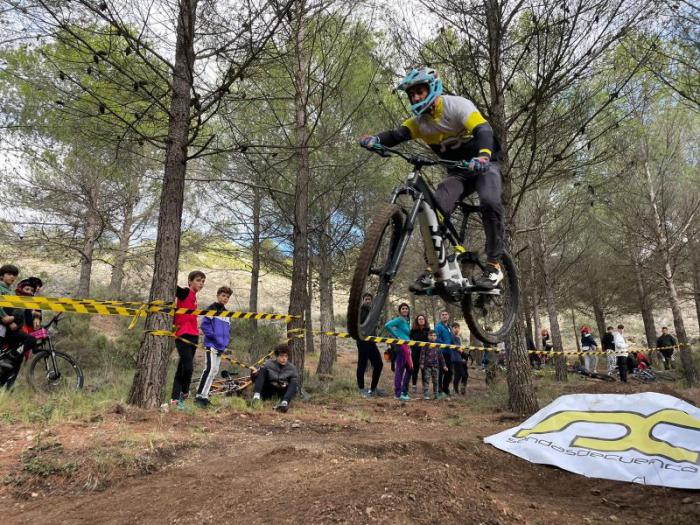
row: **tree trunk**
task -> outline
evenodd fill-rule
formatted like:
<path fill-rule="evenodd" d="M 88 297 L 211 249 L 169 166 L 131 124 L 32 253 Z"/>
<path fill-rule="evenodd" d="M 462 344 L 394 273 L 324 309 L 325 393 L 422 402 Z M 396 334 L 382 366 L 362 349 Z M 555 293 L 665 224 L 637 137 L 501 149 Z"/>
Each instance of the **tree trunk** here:
<path fill-rule="evenodd" d="M 664 263 L 664 280 L 673 317 L 676 334 L 680 347 L 680 354 L 686 380 L 689 386 L 694 386 L 698 380 L 697 373 L 688 344 L 688 340 L 674 278 L 673 256 L 671 252 L 671 247 L 663 226 L 663 221 L 657 205 L 655 188 L 654 187 L 648 162 L 645 161 L 644 165 L 647 182 L 648 197 L 654 214 L 654 226 L 657 243 L 657 250 L 661 253 Z"/>
<path fill-rule="evenodd" d="M 88 212 L 86 219 L 83 244 L 80 256 L 80 272 L 77 293 L 77 297 L 82 298 L 89 298 L 91 281 L 91 275 L 94 251 L 95 245 L 99 236 L 101 231 L 100 218 L 96 210 L 91 207 Z M 93 193 L 92 198 L 96 197 Z"/>
<path fill-rule="evenodd" d="M 321 231 L 319 246 L 319 263 L 318 267 L 319 279 L 320 315 L 321 331 L 335 331 L 334 320 L 333 289 L 331 254 L 331 244 L 330 219 L 326 200 L 322 197 L 320 210 L 323 223 L 323 227 Z M 336 357 L 336 339 L 330 336 L 320 335 L 320 355 L 317 370 L 317 375 L 331 375 Z"/>
<path fill-rule="evenodd" d="M 696 318 L 699 330 L 700 332 L 700 245 L 696 245 L 696 247 L 693 251 L 693 265 L 692 269 L 693 277 L 693 290 L 696 313 Z"/>
<path fill-rule="evenodd" d="M 555 352 L 563 352 L 563 345 L 560 328 L 558 320 L 558 310 L 555 295 L 555 284 L 549 271 L 546 259 L 547 255 L 546 247 L 546 243 L 541 225 L 538 229 L 539 239 L 539 254 L 541 261 L 541 266 L 544 285 L 545 298 L 550 326 L 549 330 L 553 346 Z M 565 355 L 559 354 L 555 356 L 555 380 L 565 382 L 569 379 L 568 378 Z"/>
<path fill-rule="evenodd" d="M 675 332 L 680 346 L 680 350 L 681 362 L 683 366 L 686 380 L 689 386 L 693 386 L 698 382 L 697 374 L 688 343 L 688 339 L 684 324 L 680 303 L 675 285 L 671 264 L 667 258 L 664 267 L 664 279 L 673 316 Z"/>
<path fill-rule="evenodd" d="M 251 280 L 249 296 L 249 311 L 254 312 L 258 311 L 258 302 L 260 273 L 261 227 L 260 221 L 262 198 L 262 189 L 253 186 L 252 219 L 253 227 L 251 249 Z M 258 357 L 257 333 L 258 321 L 255 319 L 250 319 L 251 329 L 253 335 L 249 352 L 253 356 Z"/>
<path fill-rule="evenodd" d="M 515 216 L 513 206 L 513 184 L 509 161 L 509 144 L 508 129 L 505 106 L 505 93 L 502 66 L 502 40 L 504 36 L 502 24 L 501 7 L 498 0 L 485 0 L 489 55 L 488 74 L 489 82 L 490 122 L 495 134 L 500 140 L 502 161 L 501 163 L 503 188 L 502 197 L 505 209 L 505 218 L 507 230 L 506 243 L 512 246 Z M 510 363 L 508 367 L 508 404 L 514 411 L 518 407 L 537 409 L 537 401 L 531 378 L 531 373 L 525 339 L 514 328 L 507 341 L 511 349 Z"/>
<path fill-rule="evenodd" d="M 165 155 L 165 166 L 154 260 L 154 269 L 149 297 L 151 301 L 159 300 L 172 301 L 177 283 L 178 262 L 180 251 L 181 223 L 187 162 L 191 94 L 193 84 L 195 20 L 198 0 L 180 0 L 177 24 L 177 33 L 168 128 L 168 137 Z M 145 408 L 156 408 L 163 401 L 168 362 L 172 347 L 172 338 L 158 337 L 146 334 L 139 350 L 135 374 L 128 398 L 129 403 Z M 172 316 L 160 313 L 147 315 L 145 330 L 166 330 L 172 327 Z"/>
<path fill-rule="evenodd" d="M 112 268 L 110 283 L 109 287 L 110 293 L 110 297 L 116 299 L 122 299 L 122 292 L 123 282 L 125 274 L 124 269 L 129 249 L 131 234 L 131 229 L 134 223 L 134 203 L 133 199 L 128 198 L 124 205 L 124 220 L 121 227 L 119 237 L 119 245 Z"/>
<path fill-rule="evenodd" d="M 578 336 L 579 332 L 578 331 L 576 318 L 574 309 L 573 307 L 571 308 L 572 324 L 574 337 L 576 344 L 577 351 L 580 352 L 581 350 L 580 340 Z"/>
<path fill-rule="evenodd" d="M 292 328 L 302 328 L 304 312 L 307 300 L 308 236 L 309 179 L 310 175 L 309 164 L 307 117 L 306 109 L 307 97 L 307 60 L 304 45 L 305 1 L 301 0 L 295 5 L 294 52 L 294 84 L 295 128 L 297 145 L 296 150 L 297 172 L 295 188 L 295 200 L 293 234 L 292 279 L 289 306 L 289 315 L 299 316 L 288 325 Z M 293 338 L 290 342 L 290 360 L 299 370 L 301 382 L 303 385 L 305 356 L 303 339 Z"/>
<path fill-rule="evenodd" d="M 599 297 L 596 295 L 594 299 L 593 310 L 597 328 L 598 330 L 598 337 L 602 338 L 602 337 L 606 332 L 606 328 L 605 317 L 603 309 L 599 301 Z"/>
<path fill-rule="evenodd" d="M 642 317 L 648 347 L 653 347 L 656 339 L 656 334 L 655 323 L 653 315 L 653 310 L 644 278 L 643 271 L 639 259 L 639 255 L 633 246 L 632 261 L 635 277 L 635 282 L 637 291 L 639 307 Z"/>
<path fill-rule="evenodd" d="M 312 262 L 313 260 L 311 254 L 309 254 L 308 281 L 307 280 L 308 287 L 305 308 L 305 314 L 304 316 L 306 321 L 305 328 L 305 349 L 306 353 L 315 353 L 315 337 L 313 325 L 312 308 L 314 291 L 313 286 L 313 266 Z"/>
<path fill-rule="evenodd" d="M 537 350 L 542 350 L 541 337 L 541 325 L 539 305 L 540 301 L 539 290 L 539 282 L 537 279 L 536 264 L 534 250 L 532 245 L 528 240 L 529 248 L 528 250 L 530 259 L 530 288 L 532 296 L 532 309 L 534 333 L 534 342 Z"/>
<path fill-rule="evenodd" d="M 513 392 L 508 399 L 508 409 L 519 414 L 528 415 L 537 411 L 539 407 L 535 395 L 522 395 L 534 390 L 527 346 L 523 332 L 524 324 L 520 315 L 512 330 L 512 334 L 509 338 L 507 361 L 507 380 L 509 392 Z"/>

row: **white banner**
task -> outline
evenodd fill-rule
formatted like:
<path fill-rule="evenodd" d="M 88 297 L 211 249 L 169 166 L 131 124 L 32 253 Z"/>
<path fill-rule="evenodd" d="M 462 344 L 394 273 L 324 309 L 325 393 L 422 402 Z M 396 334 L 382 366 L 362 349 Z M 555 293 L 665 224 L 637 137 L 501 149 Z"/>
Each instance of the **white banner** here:
<path fill-rule="evenodd" d="M 534 463 L 554 465 L 566 470 L 586 476 L 645 484 L 690 489 L 700 489 L 700 409 L 672 396 L 655 393 L 641 393 L 632 395 L 582 394 L 562 396 L 532 416 L 519 426 L 485 438 L 485 442 Z"/>

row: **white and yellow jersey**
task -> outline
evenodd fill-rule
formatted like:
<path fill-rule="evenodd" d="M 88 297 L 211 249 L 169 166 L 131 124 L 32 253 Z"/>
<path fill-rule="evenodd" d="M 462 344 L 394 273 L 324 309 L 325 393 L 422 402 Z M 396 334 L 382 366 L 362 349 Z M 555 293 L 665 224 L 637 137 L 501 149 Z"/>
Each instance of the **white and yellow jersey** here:
<path fill-rule="evenodd" d="M 475 140 L 475 130 L 484 124 L 491 139 L 490 127 L 473 102 L 463 97 L 447 95 L 442 95 L 436 102 L 433 114 L 427 113 L 405 120 L 401 125 L 410 131 L 411 139 L 421 139 L 433 149 L 440 157 L 464 158 L 486 154 L 492 156 L 491 144 L 480 144 Z"/>

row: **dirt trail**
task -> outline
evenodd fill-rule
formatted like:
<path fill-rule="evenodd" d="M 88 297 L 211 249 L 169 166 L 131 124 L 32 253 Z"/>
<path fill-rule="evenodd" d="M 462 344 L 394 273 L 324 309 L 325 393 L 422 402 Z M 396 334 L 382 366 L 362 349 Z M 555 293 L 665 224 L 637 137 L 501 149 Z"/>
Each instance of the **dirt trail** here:
<path fill-rule="evenodd" d="M 465 414 L 466 404 L 463 400 L 438 405 L 418 402 L 401 407 L 386 399 L 374 402 L 358 400 L 354 405 L 307 406 L 285 416 L 265 412 L 248 415 L 228 412 L 208 421 L 208 436 L 202 447 L 182 449 L 165 468 L 156 473 L 119 481 L 102 492 L 79 491 L 68 495 L 48 495 L 26 500 L 3 496 L 3 523 L 471 523 L 601 523 L 605 522 L 697 524 L 700 520 L 700 498 L 696 493 L 583 478 L 554 468 L 529 464 L 482 443 L 481 437 L 514 424 L 508 416 Z M 180 430 L 203 424 L 202 418 L 170 413 L 166 424 Z M 139 425 L 163 424 L 140 417 Z"/>

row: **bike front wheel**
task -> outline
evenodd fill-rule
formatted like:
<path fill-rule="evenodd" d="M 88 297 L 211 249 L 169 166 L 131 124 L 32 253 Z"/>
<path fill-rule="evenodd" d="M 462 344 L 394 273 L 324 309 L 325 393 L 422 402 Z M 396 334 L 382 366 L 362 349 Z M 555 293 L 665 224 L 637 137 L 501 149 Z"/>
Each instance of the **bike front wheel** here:
<path fill-rule="evenodd" d="M 406 215 L 401 207 L 395 204 L 386 204 L 380 211 L 367 231 L 364 243 L 361 247 L 351 286 L 347 316 L 347 329 L 352 338 L 359 339 L 374 335 L 382 317 L 391 286 L 402 255 L 402 246 L 405 236 L 411 234 L 405 230 Z M 368 294 L 372 294 L 372 301 L 368 306 L 366 313 L 362 314 L 363 297 Z"/>
<path fill-rule="evenodd" d="M 501 267 L 505 277 L 499 286 L 500 293 L 497 295 L 477 292 L 465 294 L 462 301 L 462 309 L 465 320 L 471 332 L 482 342 L 494 344 L 504 341 L 517 319 L 519 304 L 519 287 L 517 269 L 510 255 L 506 251 L 501 258 Z M 480 267 L 474 264 L 470 264 L 471 268 L 464 274 L 473 278 Z"/>
<path fill-rule="evenodd" d="M 57 351 L 52 352 L 48 351 L 42 351 L 35 356 L 31 364 L 29 372 L 29 382 L 36 391 L 47 393 L 62 391 L 78 390 L 82 389 L 84 380 L 83 373 L 80 367 L 71 356 L 63 352 Z"/>

